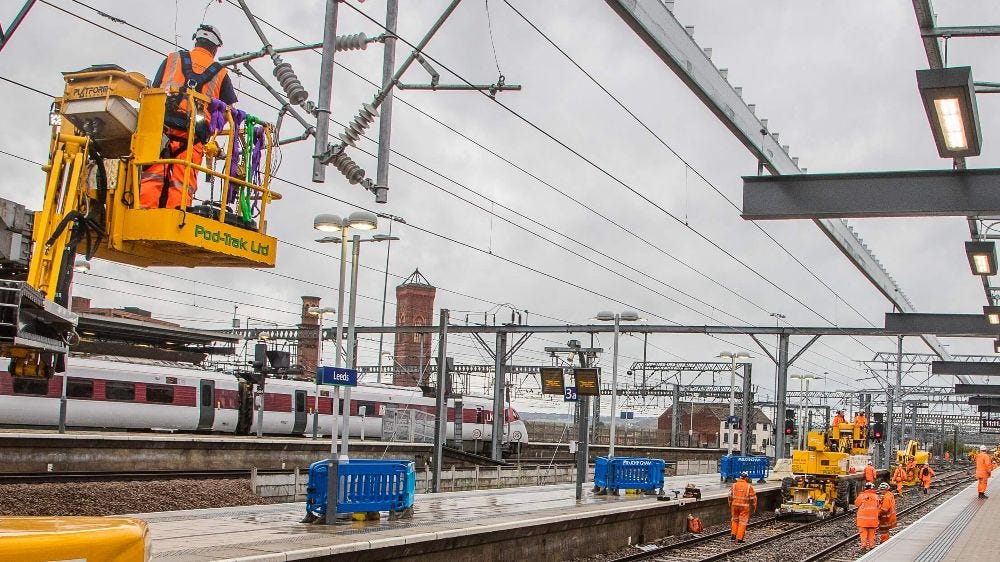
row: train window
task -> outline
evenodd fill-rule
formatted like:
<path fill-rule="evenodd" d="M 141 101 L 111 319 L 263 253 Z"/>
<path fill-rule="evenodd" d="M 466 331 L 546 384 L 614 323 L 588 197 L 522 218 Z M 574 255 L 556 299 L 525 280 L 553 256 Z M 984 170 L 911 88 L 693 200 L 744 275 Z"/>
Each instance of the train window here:
<path fill-rule="evenodd" d="M 48 390 L 49 384 L 47 379 L 19 377 L 12 377 L 13 383 L 13 390 L 14 394 L 41 395 L 43 396 L 48 394 Z"/>
<path fill-rule="evenodd" d="M 208 384 L 201 384 L 201 391 L 202 394 L 201 399 L 201 403 L 202 407 L 211 407 L 213 398 L 212 394 L 212 385 Z"/>
<path fill-rule="evenodd" d="M 147 385 L 146 390 L 146 401 L 152 403 L 158 403 L 169 404 L 173 403 L 174 397 L 174 387 L 157 385 Z"/>
<path fill-rule="evenodd" d="M 295 412 L 304 412 L 306 408 L 306 393 L 301 391 L 295 393 Z"/>
<path fill-rule="evenodd" d="M 135 400 L 135 383 L 116 381 L 107 381 L 105 386 L 106 398 L 109 400 L 117 400 L 128 401 Z"/>
<path fill-rule="evenodd" d="M 93 398 L 93 380 L 88 379 L 68 378 L 67 383 L 66 396 L 72 398 L 83 398 L 88 399 Z"/>

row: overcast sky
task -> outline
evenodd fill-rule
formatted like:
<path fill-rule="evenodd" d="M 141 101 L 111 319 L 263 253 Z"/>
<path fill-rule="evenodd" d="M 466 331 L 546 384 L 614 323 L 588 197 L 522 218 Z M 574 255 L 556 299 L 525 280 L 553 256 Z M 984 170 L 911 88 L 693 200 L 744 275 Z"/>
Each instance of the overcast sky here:
<path fill-rule="evenodd" d="M 403 92 L 394 106 L 390 203 L 376 206 L 372 196 L 329 169 L 326 184 L 310 183 L 312 141 L 284 147 L 277 176 L 331 196 L 314 194 L 280 180 L 271 185 L 285 196 L 268 210 L 269 234 L 314 251 L 279 244 L 276 273 L 244 270 L 143 270 L 97 261 L 90 276 L 78 276 L 75 294 L 92 298 L 94 306 L 138 306 L 185 325 L 223 329 L 235 315 L 252 326 L 296 324 L 300 294 L 321 295 L 328 306 L 336 301 L 337 249 L 314 243 L 313 214 L 364 208 L 401 215 L 413 226 L 394 226 L 387 319 L 395 318 L 392 287 L 417 267 L 439 290 L 436 305 L 451 309 L 453 321 L 508 319 L 510 306 L 528 313 L 529 324 L 588 323 L 597 311 L 635 308 L 651 323 L 771 325 L 777 312 L 795 326 L 879 326 L 890 305 L 810 221 L 760 222 L 777 243 L 739 216 L 742 176 L 756 173 L 756 161 L 602 0 L 510 2 L 659 135 L 690 167 L 648 133 L 501 0 L 488 2 L 496 55 L 493 59 L 485 0 L 464 0 L 425 51 L 471 83 L 493 83 L 499 72 L 524 90 L 497 95 L 516 115 L 476 92 Z M 914 70 L 928 66 L 909 1 L 844 0 L 839 2 L 678 0 L 674 14 L 682 24 L 695 26 L 695 38 L 729 77 L 810 173 L 947 168 L 951 162 L 938 158 L 915 84 Z M 0 56 L 0 75 L 54 95 L 62 90 L 61 72 L 110 62 L 152 76 L 166 51 L 190 46 L 191 32 L 202 20 L 222 28 L 225 54 L 260 49 L 259 41 L 241 11 L 227 1 L 119 2 L 104 0 L 40 0 Z M 972 313 L 986 303 L 980 283 L 969 271 L 962 244 L 970 234 L 963 218 L 850 221 L 920 311 Z M 895 349 L 895 339 L 828 336 L 809 349 L 791 371 L 826 377 L 812 388 L 874 387 L 858 362 Z M 0 150 L 41 163 L 47 158 L 49 98 L 2 81 Z M 711 360 L 722 350 L 745 349 L 754 354 L 755 381 L 769 394 L 775 367 L 749 337 L 650 336 L 648 360 Z M 334 81 L 333 118 L 344 123 L 377 92 L 370 82 L 381 80 L 381 50 L 377 44 L 365 51 L 338 53 Z M 324 1 L 248 2 L 259 16 L 306 43 L 321 40 Z M 380 319 L 385 248 L 369 244 L 362 251 L 358 323 L 376 325 Z M 0 195 L 38 209 L 44 176 L 35 165 L 0 153 L 5 172 Z M 1000 77 L 994 39 L 958 39 L 948 46 L 950 66 L 972 65 L 976 80 Z M 1000 20 L 1000 7 L 992 0 L 938 0 L 939 26 L 987 24 Z M 401 1 L 399 35 L 415 44 L 447 4 L 442 0 Z M 339 33 L 383 31 L 352 8 L 384 21 L 384 1 L 350 2 L 340 8 Z M 991 132 L 999 129 L 998 95 L 978 97 L 985 150 L 969 167 L 997 167 Z M 241 108 L 272 121 L 277 112 L 249 96 L 274 101 L 253 81 L 235 76 Z M 309 51 L 286 56 L 315 100 L 320 56 Z M 470 337 L 452 336 L 448 348 L 460 363 L 491 362 Z M 567 338 L 535 336 L 515 356 L 518 363 L 547 363 L 541 349 Z M 554 136 L 662 208 L 657 209 L 531 126 Z M 952 353 L 992 353 L 991 340 L 946 340 Z M 363 141 L 349 153 L 374 177 L 373 142 Z M 622 338 L 623 363 L 642 358 L 641 336 Z M 377 340 L 362 342 L 362 364 L 375 363 Z M 22 3 L 9 1 L 0 6 L 4 28 Z M 403 81 L 428 82 L 424 70 L 415 65 Z M 296 42 L 264 26 L 276 47 Z M 69 14 L 79 15 L 150 48 L 111 34 Z M 906 351 L 928 352 L 917 338 L 909 338 Z M 927 372 L 919 367 L 907 382 L 923 382 Z M 270 77 L 271 63 L 261 60 L 255 68 Z M 301 133 L 287 120 L 283 137 Z M 442 84 L 458 78 L 440 68 Z M 610 350 L 610 336 L 594 342 Z M 710 245 L 705 236 L 745 264 Z M 610 354 L 600 361 L 610 372 Z M 130 24 L 117 23 L 93 8 Z M 400 44 L 397 60 L 409 52 Z"/>

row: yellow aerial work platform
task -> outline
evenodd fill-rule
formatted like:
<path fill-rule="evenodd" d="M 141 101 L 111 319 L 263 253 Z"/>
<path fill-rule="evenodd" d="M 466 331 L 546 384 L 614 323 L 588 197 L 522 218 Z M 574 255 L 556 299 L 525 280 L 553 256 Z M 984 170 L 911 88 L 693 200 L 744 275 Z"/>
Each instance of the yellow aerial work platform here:
<path fill-rule="evenodd" d="M 0 517 L 0 560 L 24 562 L 62 561 L 79 560 L 114 562 L 148 562 L 151 557 L 151 543 L 146 522 L 135 519 L 96 517 Z"/>

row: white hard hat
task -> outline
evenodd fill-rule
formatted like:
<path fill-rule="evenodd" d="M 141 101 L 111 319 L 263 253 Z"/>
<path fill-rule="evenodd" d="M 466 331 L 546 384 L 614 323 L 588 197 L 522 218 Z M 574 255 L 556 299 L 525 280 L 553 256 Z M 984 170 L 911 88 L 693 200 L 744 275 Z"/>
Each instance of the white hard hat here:
<path fill-rule="evenodd" d="M 221 32 L 214 26 L 206 24 L 201 24 L 191 38 L 196 41 L 202 39 L 211 43 L 217 47 L 221 47 L 223 44 L 221 34 Z"/>
<path fill-rule="evenodd" d="M 989 449 L 984 445 L 982 446 L 980 446 L 979 450 L 982 451 L 986 451 Z"/>

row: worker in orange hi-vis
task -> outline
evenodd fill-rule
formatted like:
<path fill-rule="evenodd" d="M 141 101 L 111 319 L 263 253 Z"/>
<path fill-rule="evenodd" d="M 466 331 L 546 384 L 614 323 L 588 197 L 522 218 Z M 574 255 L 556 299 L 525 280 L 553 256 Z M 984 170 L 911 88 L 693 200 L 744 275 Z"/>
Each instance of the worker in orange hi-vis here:
<path fill-rule="evenodd" d="M 738 480 L 730 490 L 728 501 L 731 509 L 731 538 L 739 543 L 743 543 L 746 529 L 752 511 L 755 512 L 757 507 L 757 500 L 755 491 L 750 482 L 748 472 L 743 472 Z"/>
<path fill-rule="evenodd" d="M 688 532 L 695 534 L 702 533 L 704 529 L 700 519 L 688 513 Z"/>
<path fill-rule="evenodd" d="M 856 513 L 856 523 L 859 531 L 861 551 L 864 552 L 875 547 L 875 539 L 876 531 L 879 526 L 879 521 L 880 499 L 876 493 L 872 483 L 866 483 L 864 491 L 857 497 L 854 503 L 857 508 Z"/>
<path fill-rule="evenodd" d="M 929 465 L 923 465 L 920 470 L 920 478 L 922 482 L 923 486 L 923 494 L 927 496 L 929 488 L 931 484 L 931 480 L 935 473 Z"/>
<path fill-rule="evenodd" d="M 837 410 L 836 414 L 833 419 L 832 424 L 833 427 L 837 427 L 841 424 L 846 423 L 846 419 L 842 410 Z"/>
<path fill-rule="evenodd" d="M 903 484 L 907 479 L 907 473 L 902 464 L 897 465 L 892 477 L 892 481 L 895 482 L 897 491 L 896 490 L 897 495 L 902 495 L 903 491 Z"/>
<path fill-rule="evenodd" d="M 863 411 L 857 413 L 853 421 L 853 425 L 857 427 L 862 427 L 867 426 L 868 422 L 866 417 Z"/>
<path fill-rule="evenodd" d="M 872 461 L 868 461 L 868 462 L 864 470 L 865 481 L 868 482 L 874 483 L 876 479 L 877 474 Z"/>
<path fill-rule="evenodd" d="M 890 530 L 896 527 L 897 519 L 895 498 L 888 483 L 882 483 L 878 488 L 880 497 L 879 518 L 878 533 L 879 531 L 879 544 L 884 544 L 890 537 Z"/>
<path fill-rule="evenodd" d="M 945 451 L 944 456 L 944 461 L 946 462 L 950 462 L 951 458 L 950 453 L 951 452 Z"/>
<path fill-rule="evenodd" d="M 980 446 L 979 453 L 975 456 L 976 470 L 976 477 L 978 480 L 978 497 L 982 499 L 987 499 L 985 492 L 987 488 L 988 481 L 995 466 L 994 461 L 992 456 L 988 454 L 986 446 Z"/>

